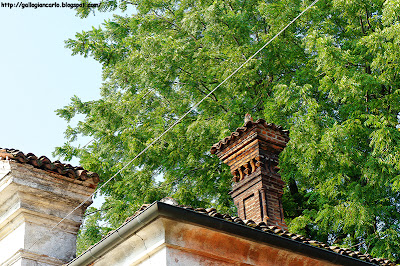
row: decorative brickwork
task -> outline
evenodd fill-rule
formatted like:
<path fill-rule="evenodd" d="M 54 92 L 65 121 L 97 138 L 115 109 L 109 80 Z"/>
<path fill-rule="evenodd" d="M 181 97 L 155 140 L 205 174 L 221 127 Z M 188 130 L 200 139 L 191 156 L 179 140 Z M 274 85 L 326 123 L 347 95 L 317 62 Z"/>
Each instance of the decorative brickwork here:
<path fill-rule="evenodd" d="M 288 131 L 284 131 L 281 127 L 266 123 L 264 119 L 260 119 L 255 122 L 251 121 L 247 121 L 243 127 L 239 128 L 228 137 L 213 146 L 211 152 L 216 154 L 223 162 L 230 166 L 233 177 L 233 187 L 230 193 L 238 210 L 238 216 L 242 219 L 246 220 L 250 219 L 258 223 L 262 221 L 270 225 L 277 226 L 285 230 L 287 229 L 284 219 L 281 199 L 283 192 L 284 183 L 278 173 L 278 157 L 280 153 L 285 147 L 289 140 Z"/>

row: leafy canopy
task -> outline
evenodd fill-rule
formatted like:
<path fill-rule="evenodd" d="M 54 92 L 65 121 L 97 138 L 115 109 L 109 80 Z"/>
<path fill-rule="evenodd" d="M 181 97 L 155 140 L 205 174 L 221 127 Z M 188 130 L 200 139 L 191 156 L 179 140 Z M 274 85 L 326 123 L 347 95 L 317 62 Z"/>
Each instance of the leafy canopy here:
<path fill-rule="evenodd" d="M 107 211 L 90 215 L 81 234 L 81 246 L 90 245 L 109 229 L 102 229 L 96 221 L 102 219 L 110 229 L 116 227 L 142 204 L 171 195 L 183 204 L 201 207 L 212 205 L 223 212 L 235 212 L 229 195 L 231 175 L 227 167 L 208 151 L 210 147 L 243 123 L 243 115 L 247 112 L 289 129 L 291 140 L 280 158 L 281 174 L 287 184 L 284 200 L 285 217 L 291 231 L 304 234 L 308 237 L 400 261 L 400 133 L 398 129 L 400 90 L 400 7 L 397 0 L 320 0 L 320 2 L 191 113 L 161 140 L 124 170 L 101 191 L 107 198 L 103 206 Z M 67 142 L 56 150 L 56 154 L 69 158 L 79 157 L 83 166 L 99 173 L 105 180 L 110 177 L 264 44 L 311 2 L 295 0 L 165 1 L 117 1 L 103 0 L 99 11 L 109 12 L 134 6 L 135 13 L 115 17 L 92 30 L 81 32 L 65 43 L 72 53 L 94 58 L 103 66 L 103 82 L 100 100 L 85 102 L 74 96 L 69 105 L 56 112 L 69 122 L 78 113 L 86 117 L 74 127 L 69 127 L 66 133 Z M 72 143 L 80 136 L 90 136 L 94 140 L 84 147 Z M 84 18 L 94 10 L 79 8 L 77 14 Z"/>

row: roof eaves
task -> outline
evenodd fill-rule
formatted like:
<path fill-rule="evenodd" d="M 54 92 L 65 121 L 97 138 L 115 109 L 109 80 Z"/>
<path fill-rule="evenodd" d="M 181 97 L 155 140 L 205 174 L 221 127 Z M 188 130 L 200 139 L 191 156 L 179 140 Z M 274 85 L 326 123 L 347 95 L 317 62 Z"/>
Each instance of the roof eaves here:
<path fill-rule="evenodd" d="M 184 221 L 193 224 L 197 224 L 253 240 L 270 244 L 277 247 L 306 255 L 312 257 L 343 265 L 349 265 L 353 266 L 362 265 L 394 265 L 392 262 L 381 259 L 372 259 L 372 262 L 361 260 L 361 255 L 354 252 L 348 255 L 339 253 L 333 248 L 325 244 L 306 239 L 305 237 L 285 232 L 277 228 L 265 226 L 248 221 L 243 221 L 239 218 L 220 214 L 213 209 L 193 209 L 189 207 L 181 206 L 174 206 L 160 202 L 155 202 L 147 208 L 133 217 L 129 219 L 117 229 L 109 233 L 106 237 L 79 256 L 67 264 L 72 266 L 83 265 L 87 265 L 93 262 L 114 247 L 158 217 L 167 217 L 175 220 Z M 368 256 L 363 258 L 371 259 Z"/>

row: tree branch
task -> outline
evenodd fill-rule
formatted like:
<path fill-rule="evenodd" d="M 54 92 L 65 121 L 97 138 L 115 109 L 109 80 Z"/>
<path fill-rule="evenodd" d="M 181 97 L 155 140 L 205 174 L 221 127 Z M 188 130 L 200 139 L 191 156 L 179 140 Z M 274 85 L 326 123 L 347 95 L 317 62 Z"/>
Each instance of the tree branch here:
<path fill-rule="evenodd" d="M 369 29 L 371 29 L 374 33 L 375 31 L 372 27 L 369 20 L 369 13 L 367 7 L 366 8 L 366 17 L 367 23 L 369 27 Z"/>
<path fill-rule="evenodd" d="M 359 18 L 359 19 L 362 31 L 363 35 L 367 35 L 366 34 L 364 27 L 363 21 L 360 15 Z"/>
<path fill-rule="evenodd" d="M 207 86 L 206 87 L 203 81 L 200 81 L 194 80 L 197 84 L 203 86 L 208 92 L 212 92 L 211 91 Z M 183 71 L 193 78 L 194 78 L 193 75 L 189 72 L 188 72 L 182 68 L 178 68 Z M 218 102 L 218 99 L 214 93 L 211 94 L 213 100 L 217 102 Z M 227 114 L 228 110 L 225 107 L 220 104 L 219 105 Z M 198 88 L 198 92 L 199 90 L 202 94 L 206 95 L 208 94 Z"/>
<path fill-rule="evenodd" d="M 153 11 L 156 16 L 162 19 L 173 26 L 177 28 L 181 31 L 187 34 L 196 41 L 199 40 L 196 37 L 189 33 L 184 30 L 179 26 L 165 18 L 164 16 L 158 15 L 156 11 Z"/>

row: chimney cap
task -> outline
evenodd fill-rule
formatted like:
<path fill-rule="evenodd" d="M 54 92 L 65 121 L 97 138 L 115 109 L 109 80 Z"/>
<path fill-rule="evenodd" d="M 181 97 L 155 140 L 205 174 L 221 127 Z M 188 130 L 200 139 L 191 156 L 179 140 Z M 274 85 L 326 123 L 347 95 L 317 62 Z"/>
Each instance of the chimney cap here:
<path fill-rule="evenodd" d="M 236 129 L 236 131 L 232 132 L 231 135 L 225 138 L 212 146 L 211 151 L 210 149 L 211 154 L 214 154 L 221 150 L 232 143 L 234 141 L 239 138 L 246 132 L 255 127 L 262 127 L 278 131 L 282 134 L 283 137 L 287 138 L 288 141 L 289 139 L 289 130 L 285 130 L 280 126 L 276 125 L 272 123 L 268 123 L 263 119 L 257 119 L 254 123 L 251 119 L 246 119 L 244 124 L 243 126 Z"/>
<path fill-rule="evenodd" d="M 25 154 L 17 149 L 0 148 L 0 160 L 9 160 L 17 162 L 23 164 L 28 164 L 36 168 L 55 174 L 82 181 L 89 179 L 96 185 L 100 182 L 99 175 L 93 172 L 85 170 L 81 166 L 74 167 L 69 164 L 64 164 L 57 160 L 53 162 L 49 160 L 46 156 L 37 157 L 32 153 Z"/>

